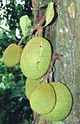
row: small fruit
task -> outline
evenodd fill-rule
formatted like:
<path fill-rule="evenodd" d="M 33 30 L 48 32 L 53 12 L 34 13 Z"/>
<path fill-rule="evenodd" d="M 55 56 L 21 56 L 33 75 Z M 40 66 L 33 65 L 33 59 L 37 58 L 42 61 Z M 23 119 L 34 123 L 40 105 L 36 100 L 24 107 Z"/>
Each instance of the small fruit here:
<path fill-rule="evenodd" d="M 19 63 L 20 61 L 22 50 L 23 49 L 19 46 L 15 44 L 10 44 L 5 50 L 3 53 L 3 60 L 4 64 L 8 66 L 8 67 L 12 67 Z"/>
<path fill-rule="evenodd" d="M 51 57 L 51 47 L 49 42 L 45 39 L 41 37 L 35 37 L 33 38 L 28 42 L 23 50 L 21 57 L 21 61 L 20 63 L 21 69 L 24 75 L 29 78 L 33 79 L 37 79 L 43 76 L 47 71 L 50 63 Z"/>
<path fill-rule="evenodd" d="M 37 87 L 39 88 L 35 89 L 35 92 L 34 90 L 30 98 L 30 104 L 32 109 L 36 112 L 40 114 L 45 114 L 51 111 L 55 105 L 55 100 L 56 102 L 55 97 L 55 92 L 52 86 L 47 83 L 42 83 Z"/>
<path fill-rule="evenodd" d="M 28 79 L 26 80 L 25 91 L 26 95 L 29 100 L 32 93 L 38 86 L 39 85 L 37 80 Z"/>
<path fill-rule="evenodd" d="M 54 83 L 49 83 L 54 87 L 56 95 L 56 101 L 57 99 L 56 104 L 52 111 L 47 114 L 44 115 L 45 118 L 50 121 L 60 121 L 66 118 L 70 111 L 72 106 L 72 96 L 70 91 L 67 87 L 67 86 L 62 83 L 58 82 Z"/>

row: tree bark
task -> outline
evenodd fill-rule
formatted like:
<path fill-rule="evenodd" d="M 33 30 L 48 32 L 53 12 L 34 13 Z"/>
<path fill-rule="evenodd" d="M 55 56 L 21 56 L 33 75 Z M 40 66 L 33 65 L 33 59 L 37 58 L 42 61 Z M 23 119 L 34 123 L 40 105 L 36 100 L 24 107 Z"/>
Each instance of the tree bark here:
<path fill-rule="evenodd" d="M 69 1 L 63 0 L 62 2 L 61 0 L 57 3 L 59 7 L 59 11 L 57 25 L 55 28 L 56 28 L 56 39 L 55 37 L 56 45 L 56 51 L 61 53 L 62 55 L 63 53 L 63 58 L 61 60 L 57 61 L 55 66 L 56 68 L 55 77 L 55 81 L 60 81 L 65 82 L 67 86 L 71 89 L 73 96 L 73 104 L 72 111 L 69 116 L 68 116 L 64 122 L 66 124 L 80 124 L 80 84 L 80 65 L 80 25 L 80 8 L 79 10 L 80 5 L 79 1 L 74 0 L 73 3 L 74 1 L 75 12 L 72 14 L 75 14 L 74 18 L 72 17 L 70 17 L 69 8 L 71 4 L 72 1 L 71 0 Z"/>
<path fill-rule="evenodd" d="M 64 123 L 65 124 L 80 124 L 80 84 L 79 86 L 80 80 L 80 1 L 78 0 L 73 0 L 73 3 L 72 0 L 55 0 L 55 1 L 57 5 L 56 9 L 58 13 L 58 17 L 56 13 L 56 15 L 54 21 L 54 23 L 47 27 L 45 31 L 45 37 L 49 40 L 50 40 L 53 46 L 54 52 L 56 52 L 61 54 L 64 56 L 59 60 L 57 60 L 57 61 L 54 66 L 55 66 L 56 70 L 54 74 L 54 80 L 57 81 L 64 82 L 70 89 L 72 93 L 73 97 L 73 105 L 72 110 L 69 116 L 63 121 Z M 44 3 L 45 1 L 43 0 L 32 0 L 34 16 L 35 24 L 38 23 L 43 14 L 39 8 L 39 4 Z M 73 4 L 73 10 L 69 10 L 71 9 L 71 4 Z M 54 124 L 56 123 L 48 122 L 46 123 L 49 124 Z M 46 0 L 47 3 L 49 0 Z M 54 0 L 53 1 L 54 3 Z"/>

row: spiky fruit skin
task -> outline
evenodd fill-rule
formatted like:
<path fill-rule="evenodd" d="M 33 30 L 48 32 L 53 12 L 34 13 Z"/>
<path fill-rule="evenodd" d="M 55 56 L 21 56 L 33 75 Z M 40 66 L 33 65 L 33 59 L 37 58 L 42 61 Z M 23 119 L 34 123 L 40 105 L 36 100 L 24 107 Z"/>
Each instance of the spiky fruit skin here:
<path fill-rule="evenodd" d="M 32 109 L 39 114 L 45 114 L 51 111 L 55 105 L 55 100 L 56 102 L 55 97 L 55 91 L 54 91 L 52 86 L 47 83 L 41 83 L 38 87 L 32 94 L 30 98 L 30 104 Z"/>
<path fill-rule="evenodd" d="M 30 97 L 32 93 L 38 86 L 39 85 L 38 80 L 28 79 L 26 81 L 25 89 L 25 93 L 28 99 L 30 99 Z"/>
<path fill-rule="evenodd" d="M 3 60 L 4 64 L 8 66 L 9 67 L 13 67 L 20 62 L 21 55 L 22 51 L 22 48 L 19 46 L 15 44 L 10 44 L 5 50 L 3 53 Z"/>
<path fill-rule="evenodd" d="M 56 95 L 56 101 L 57 99 L 56 104 L 53 110 L 49 113 L 43 116 L 48 120 L 51 121 L 60 121 L 66 118 L 70 111 L 72 106 L 72 96 L 70 90 L 66 87 L 67 86 L 62 83 L 58 82 L 54 83 L 49 83 L 54 87 Z"/>
<path fill-rule="evenodd" d="M 35 37 L 33 38 L 28 42 L 23 50 L 21 58 L 20 66 L 23 73 L 26 77 L 33 79 L 37 79 L 41 77 L 46 73 L 50 63 L 51 57 L 51 47 L 49 42 L 45 39 L 41 37 Z"/>

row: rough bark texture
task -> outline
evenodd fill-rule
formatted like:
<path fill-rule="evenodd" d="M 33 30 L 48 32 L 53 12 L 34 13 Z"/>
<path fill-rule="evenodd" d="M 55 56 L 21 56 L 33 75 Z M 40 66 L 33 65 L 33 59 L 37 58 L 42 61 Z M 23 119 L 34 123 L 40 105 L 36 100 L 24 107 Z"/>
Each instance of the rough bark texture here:
<path fill-rule="evenodd" d="M 56 65 L 55 79 L 56 81 L 60 81 L 65 82 L 67 86 L 71 89 L 73 96 L 74 100 L 73 101 L 73 106 L 71 114 L 68 117 L 64 122 L 66 123 L 64 124 L 80 124 L 80 75 L 79 77 L 80 73 L 80 8 L 80 4 L 78 0 L 77 1 L 75 0 L 73 1 L 75 6 L 75 17 L 73 18 L 70 17 L 70 14 L 68 10 L 69 5 L 70 7 L 71 1 L 72 0 L 68 1 L 65 0 L 58 3 L 59 8 L 59 12 L 57 24 L 56 29 L 56 39 L 55 37 L 56 45 L 56 51 L 61 53 L 62 55 L 63 53 L 63 58 L 61 60 L 57 61 L 55 67 Z"/>
<path fill-rule="evenodd" d="M 72 110 L 69 116 L 64 120 L 64 124 L 80 124 L 80 0 L 56 0 L 58 16 L 52 25 L 48 26 L 45 31 L 45 37 L 49 39 L 53 45 L 54 51 L 55 52 L 57 52 L 63 55 L 63 57 L 59 60 L 56 62 L 54 66 L 55 66 L 56 70 L 54 74 L 54 77 L 55 81 L 59 81 L 63 82 L 70 88 L 73 95 L 73 105 Z M 37 0 L 32 0 L 32 1 L 34 5 L 34 1 L 35 1 L 34 12 L 35 20 L 37 23 L 37 18 L 35 17 L 39 16 L 38 6 L 39 2 L 43 3 L 45 2 L 44 0 L 40 1 Z M 73 10 L 73 16 L 70 15 L 69 9 L 72 2 L 73 2 L 74 6 L 75 13 Z M 49 122 L 48 122 L 48 124 L 53 124 Z M 46 0 L 46 2 L 50 2 L 47 0 Z M 41 18 L 41 15 L 40 16 Z"/>

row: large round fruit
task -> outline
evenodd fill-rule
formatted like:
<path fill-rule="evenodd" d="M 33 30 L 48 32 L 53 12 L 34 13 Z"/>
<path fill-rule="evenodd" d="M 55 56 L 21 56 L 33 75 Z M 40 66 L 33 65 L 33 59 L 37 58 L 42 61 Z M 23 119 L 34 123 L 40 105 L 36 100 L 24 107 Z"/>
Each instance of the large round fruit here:
<path fill-rule="evenodd" d="M 55 105 L 56 100 L 55 99 L 55 92 L 52 86 L 47 83 L 42 83 L 37 87 L 39 88 L 35 89 L 35 92 L 34 90 L 30 98 L 30 104 L 32 109 L 36 112 L 40 114 L 44 114 L 50 112 L 53 108 Z"/>
<path fill-rule="evenodd" d="M 54 83 L 49 83 L 54 87 L 56 95 L 56 101 L 57 99 L 56 104 L 55 106 L 51 112 L 43 116 L 48 120 L 51 121 L 60 121 L 66 118 L 70 111 L 72 106 L 72 96 L 70 90 L 66 87 L 67 86 L 62 83 L 58 82 Z"/>
<path fill-rule="evenodd" d="M 25 91 L 26 95 L 29 100 L 30 98 L 30 97 L 32 93 L 38 86 L 39 85 L 38 80 L 28 79 L 26 80 Z"/>
<path fill-rule="evenodd" d="M 23 49 L 19 46 L 15 44 L 10 44 L 5 50 L 3 53 L 3 60 L 4 64 L 8 66 L 8 67 L 12 67 L 19 63 L 20 61 L 22 50 Z"/>
<path fill-rule="evenodd" d="M 37 79 L 41 77 L 46 73 L 50 63 L 51 57 L 51 47 L 49 42 L 45 39 L 41 37 L 35 37 L 33 38 L 28 42 L 23 50 L 21 58 L 21 62 L 20 63 L 21 69 L 24 75 L 29 78 L 33 79 Z"/>

